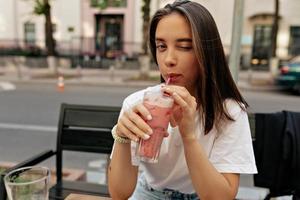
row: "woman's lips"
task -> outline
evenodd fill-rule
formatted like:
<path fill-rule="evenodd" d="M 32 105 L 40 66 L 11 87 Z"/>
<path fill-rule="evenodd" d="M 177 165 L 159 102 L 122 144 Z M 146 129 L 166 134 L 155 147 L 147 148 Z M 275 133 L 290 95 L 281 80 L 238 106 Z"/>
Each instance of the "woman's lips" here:
<path fill-rule="evenodd" d="M 168 77 L 170 77 L 170 84 L 175 83 L 179 81 L 182 75 L 180 74 L 169 74 Z"/>

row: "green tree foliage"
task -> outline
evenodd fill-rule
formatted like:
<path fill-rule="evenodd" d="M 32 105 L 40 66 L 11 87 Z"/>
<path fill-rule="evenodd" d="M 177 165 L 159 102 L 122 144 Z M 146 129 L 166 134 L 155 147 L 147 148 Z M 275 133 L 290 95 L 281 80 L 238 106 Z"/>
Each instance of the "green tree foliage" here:
<path fill-rule="evenodd" d="M 39 0 L 35 0 L 34 8 L 33 13 L 34 11 L 34 14 L 40 15 L 44 15 L 46 12 L 46 6 L 45 6 L 43 1 Z"/>
<path fill-rule="evenodd" d="M 91 0 L 91 6 L 93 7 L 97 7 L 101 9 L 104 9 L 108 7 L 108 0 Z"/>

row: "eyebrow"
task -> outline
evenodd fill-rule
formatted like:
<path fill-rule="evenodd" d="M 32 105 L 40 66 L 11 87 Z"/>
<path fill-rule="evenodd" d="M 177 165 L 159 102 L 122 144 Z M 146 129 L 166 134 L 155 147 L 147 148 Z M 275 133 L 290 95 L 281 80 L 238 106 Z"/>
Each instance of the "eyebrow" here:
<path fill-rule="evenodd" d="M 177 41 L 175 42 L 190 42 L 191 44 L 192 40 L 193 39 L 187 38 L 180 38 L 175 40 Z M 162 42 L 166 41 L 165 40 L 161 38 L 156 38 L 155 41 Z"/>

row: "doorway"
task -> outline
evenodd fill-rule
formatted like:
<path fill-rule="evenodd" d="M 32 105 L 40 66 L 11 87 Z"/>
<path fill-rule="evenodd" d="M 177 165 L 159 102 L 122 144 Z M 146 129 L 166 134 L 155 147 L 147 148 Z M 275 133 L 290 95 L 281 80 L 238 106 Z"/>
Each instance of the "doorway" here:
<path fill-rule="evenodd" d="M 267 69 L 268 67 L 271 50 L 271 42 L 272 30 L 272 26 L 270 25 L 255 25 L 254 30 L 254 37 L 252 49 L 252 56 L 251 63 L 253 67 L 256 67 L 260 69 Z"/>
<path fill-rule="evenodd" d="M 96 50 L 101 56 L 109 58 L 113 58 L 117 57 L 121 55 L 123 51 L 123 32 L 124 28 L 123 27 L 124 22 L 123 21 L 123 15 L 96 15 L 96 40 L 95 44 Z"/>

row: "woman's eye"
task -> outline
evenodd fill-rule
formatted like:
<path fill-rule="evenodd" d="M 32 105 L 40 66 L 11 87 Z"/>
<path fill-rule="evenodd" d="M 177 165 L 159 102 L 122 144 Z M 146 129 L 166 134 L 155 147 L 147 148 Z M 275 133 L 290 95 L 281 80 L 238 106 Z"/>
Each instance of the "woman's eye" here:
<path fill-rule="evenodd" d="M 165 45 L 159 44 L 160 45 L 156 45 L 156 48 L 161 51 L 162 50 L 163 50 L 167 47 Z"/>
<path fill-rule="evenodd" d="M 185 50 L 190 50 L 194 47 L 188 46 L 181 46 L 178 48 Z"/>

